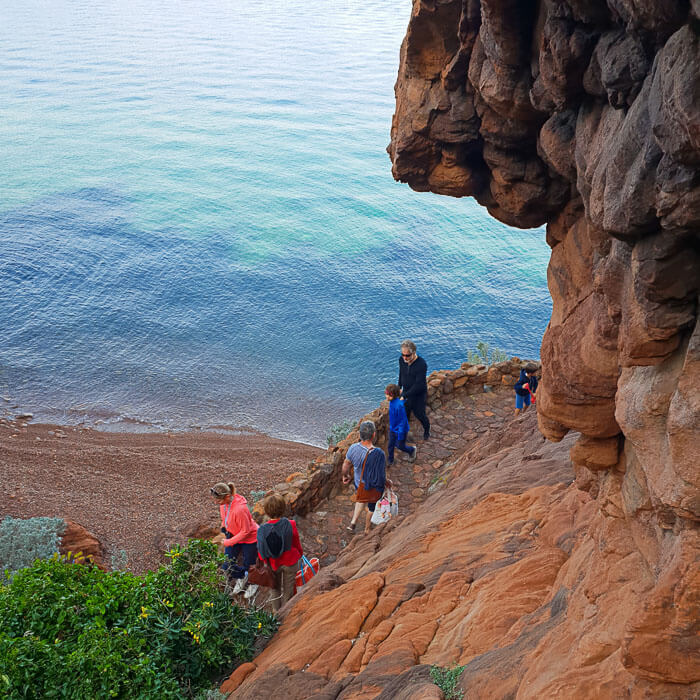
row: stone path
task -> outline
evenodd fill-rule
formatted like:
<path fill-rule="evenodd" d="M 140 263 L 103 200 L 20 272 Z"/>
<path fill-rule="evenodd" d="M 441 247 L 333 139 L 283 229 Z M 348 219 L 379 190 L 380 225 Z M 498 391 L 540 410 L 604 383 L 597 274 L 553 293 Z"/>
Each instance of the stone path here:
<path fill-rule="evenodd" d="M 431 439 L 425 443 L 422 439 L 423 428 L 415 419 L 411 419 L 411 432 L 407 443 L 419 445 L 416 463 L 409 463 L 401 452 L 396 451 L 395 464 L 386 470 L 399 496 L 399 508 L 404 513 L 411 512 L 428 494 L 430 486 L 442 477 L 442 467 L 463 454 L 475 440 L 491 429 L 501 428 L 505 422 L 513 420 L 514 404 L 513 390 L 509 388 L 456 398 L 436 411 L 427 413 L 431 423 Z M 304 517 L 295 516 L 305 552 L 309 556 L 318 556 L 322 566 L 334 561 L 353 536 L 346 528 L 351 516 L 353 505 L 351 501 L 352 490 L 349 486 L 346 492 L 322 502 L 315 511 Z M 360 517 L 355 536 L 363 536 L 364 516 Z M 413 435 L 420 436 L 414 442 Z"/>

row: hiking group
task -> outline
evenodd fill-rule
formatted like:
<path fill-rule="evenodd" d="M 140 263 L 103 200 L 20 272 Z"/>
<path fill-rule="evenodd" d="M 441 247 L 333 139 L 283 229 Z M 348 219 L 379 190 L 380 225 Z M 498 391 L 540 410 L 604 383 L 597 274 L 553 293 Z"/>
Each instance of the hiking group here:
<path fill-rule="evenodd" d="M 253 598 L 259 585 L 248 581 L 251 568 L 261 562 L 272 571 L 273 579 L 270 583 L 277 595 L 270 600 L 275 611 L 295 594 L 300 561 L 304 560 L 304 571 L 309 564 L 304 555 L 296 523 L 284 516 L 288 505 L 281 494 L 273 492 L 264 499 L 263 506 L 266 520 L 260 527 L 252 517 L 245 498 L 237 493 L 233 484 L 220 482 L 211 488 L 211 495 L 219 506 L 224 538 L 220 543 L 226 556 L 224 567 L 230 580 L 235 580 L 234 595 L 243 592 L 246 598 Z M 341 470 L 343 484 L 353 483 L 355 489 L 353 512 L 347 530 L 354 533 L 360 514 L 366 509 L 365 531 L 369 530 L 376 504 L 393 485 L 386 475 L 386 468 L 392 466 L 396 449 L 407 454 L 411 463 L 416 459 L 418 446 L 405 444 L 410 430 L 409 419 L 413 412 L 423 428 L 423 441 L 430 440 L 430 423 L 426 413 L 427 389 L 427 362 L 418 355 L 415 343 L 406 339 L 400 347 L 398 383 L 386 385 L 385 396 L 389 403 L 389 430 L 387 447 L 388 461 L 383 450 L 374 444 L 377 434 L 376 424 L 369 420 L 360 423 L 359 440 L 348 448 Z M 536 366 L 528 364 L 521 372 L 515 387 L 515 416 L 534 402 L 537 387 Z"/>
<path fill-rule="evenodd" d="M 270 601 L 276 611 L 295 594 L 298 567 L 304 556 L 296 523 L 284 516 L 288 504 L 280 493 L 273 492 L 264 499 L 262 506 L 267 520 L 260 526 L 252 517 L 246 499 L 237 493 L 233 483 L 218 482 L 209 491 L 220 510 L 222 539 L 220 543 L 226 558 L 223 568 L 231 581 L 235 581 L 233 594 L 244 593 L 245 598 L 252 598 L 258 592 L 258 584 L 249 581 L 250 569 L 262 561 L 275 574 L 273 583 L 276 594 Z M 385 394 L 390 403 L 389 466 L 393 463 L 395 447 L 408 454 L 410 460 L 416 460 L 417 446 L 408 447 L 405 442 L 409 431 L 408 421 L 412 410 L 423 426 L 425 441 L 430 437 L 430 424 L 426 416 L 427 377 L 427 363 L 417 355 L 415 343 L 407 339 L 401 346 L 398 383 L 386 386 Z M 349 469 L 354 469 L 355 505 L 349 530 L 354 531 L 356 522 L 366 504 L 367 510 L 367 530 L 376 504 L 391 481 L 386 478 L 386 462 L 384 452 L 373 444 L 377 427 L 369 420 L 360 425 L 360 441 L 349 448 L 342 470 L 344 483 L 350 483 Z M 308 561 L 304 559 L 304 570 L 311 570 Z"/>
<path fill-rule="evenodd" d="M 252 598 L 258 592 L 258 585 L 248 582 L 250 568 L 260 561 L 269 566 L 274 575 L 274 589 L 276 594 L 271 599 L 273 610 L 277 610 L 294 595 L 296 587 L 296 574 L 303 552 L 296 523 L 285 517 L 286 501 L 281 494 L 273 492 L 264 499 L 263 507 L 267 520 L 260 527 L 252 517 L 245 498 L 236 492 L 234 484 L 219 482 L 210 489 L 212 497 L 219 507 L 224 538 L 220 543 L 224 550 L 226 561 L 222 567 L 227 573 L 229 580 L 235 581 L 233 594 L 244 593 L 245 598 Z"/>
<path fill-rule="evenodd" d="M 373 513 L 385 490 L 394 486 L 386 476 L 386 467 L 394 464 L 395 448 L 407 454 L 409 461 L 415 461 L 418 449 L 417 445 L 406 446 L 406 441 L 410 428 L 409 421 L 412 411 L 423 427 L 423 439 L 427 441 L 430 437 L 430 423 L 426 415 L 427 385 L 427 363 L 418 355 L 415 343 L 406 339 L 400 347 L 398 383 L 386 385 L 385 396 L 389 403 L 389 431 L 387 448 L 388 463 L 383 450 L 374 445 L 376 434 L 376 425 L 370 420 L 362 422 L 359 429 L 360 440 L 349 448 L 342 466 L 342 480 L 344 484 L 354 483 L 355 490 L 353 514 L 347 530 L 354 532 L 361 513 L 366 508 L 365 531 L 369 530 Z"/>

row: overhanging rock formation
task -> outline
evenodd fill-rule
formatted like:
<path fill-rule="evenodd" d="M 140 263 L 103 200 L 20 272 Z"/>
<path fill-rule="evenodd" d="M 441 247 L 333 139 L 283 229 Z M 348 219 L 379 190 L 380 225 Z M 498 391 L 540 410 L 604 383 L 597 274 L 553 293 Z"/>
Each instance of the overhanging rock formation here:
<path fill-rule="evenodd" d="M 415 0 L 402 53 L 390 150 L 394 176 L 415 188 L 455 196 L 474 196 L 496 219 L 525 228 L 545 223 L 552 252 L 548 275 L 554 310 L 542 346 L 543 377 L 537 401 L 540 434 L 531 413 L 481 438 L 450 466 L 452 479 L 411 513 L 355 540 L 283 609 L 283 627 L 260 656 L 237 669 L 221 688 L 239 700 L 281 696 L 294 700 L 439 700 L 443 695 L 430 681 L 429 666 L 465 665 L 459 685 L 467 698 L 606 698 L 694 699 L 700 696 L 700 330 L 697 325 L 700 242 L 700 1 L 644 0 Z"/>
<path fill-rule="evenodd" d="M 698 667 L 698 524 L 700 517 L 700 330 L 697 323 L 700 262 L 700 3 L 663 0 L 416 0 L 402 49 L 390 150 L 394 177 L 415 188 L 455 196 L 474 196 L 494 217 L 519 228 L 545 224 L 552 252 L 547 275 L 554 308 L 542 345 L 543 378 L 538 406 L 540 430 L 551 440 L 560 440 L 569 430 L 582 433 L 571 453 L 579 486 L 597 498 L 601 516 L 591 536 L 603 551 L 611 528 L 626 536 L 638 561 L 640 586 L 648 587 L 647 605 L 630 622 L 621 664 L 641 677 L 688 682 L 700 678 Z M 676 667 L 681 655 L 695 653 L 696 671 L 688 676 Z M 676 588 L 691 618 L 681 623 Z M 665 638 L 649 649 L 649 633 Z"/>

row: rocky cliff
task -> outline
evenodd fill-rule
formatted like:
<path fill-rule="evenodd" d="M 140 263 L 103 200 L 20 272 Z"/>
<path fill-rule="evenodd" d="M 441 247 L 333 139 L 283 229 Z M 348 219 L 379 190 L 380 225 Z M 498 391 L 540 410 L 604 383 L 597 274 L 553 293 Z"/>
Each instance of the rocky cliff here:
<path fill-rule="evenodd" d="M 700 3 L 669 0 L 437 0 L 415 2 L 402 52 L 390 151 L 394 176 L 417 189 L 457 196 L 473 195 L 496 218 L 521 228 L 545 223 L 552 252 L 547 275 L 554 308 L 542 345 L 543 378 L 538 406 L 540 431 L 554 441 L 574 430 L 581 434 L 571 452 L 579 486 L 596 499 L 599 509 L 588 536 L 602 564 L 612 548 L 633 560 L 640 600 L 625 622 L 619 665 L 639 678 L 687 683 L 700 677 L 698 637 L 698 522 L 700 518 L 700 331 L 697 324 L 700 238 Z M 561 647 L 557 656 L 577 665 L 577 651 Z M 608 653 L 601 649 L 587 664 L 599 666 Z M 694 652 L 693 671 L 681 659 Z M 586 615 L 604 614 L 599 604 Z M 611 594 L 611 580 L 602 592 Z"/>
<path fill-rule="evenodd" d="M 351 543 L 341 556 L 286 607 L 281 631 L 259 658 L 237 670 L 223 687 L 237 698 L 440 698 L 442 693 L 429 680 L 428 665 L 465 665 L 460 684 L 468 698 L 695 698 L 700 696 L 700 409 L 700 330 L 697 323 L 700 243 L 700 3 L 694 0 L 415 0 L 401 57 L 390 151 L 394 176 L 416 189 L 476 198 L 494 217 L 517 227 L 545 224 L 552 252 L 548 273 L 554 311 L 543 341 L 537 432 L 532 414 L 482 438 L 453 465 L 451 481 L 409 515 Z"/>

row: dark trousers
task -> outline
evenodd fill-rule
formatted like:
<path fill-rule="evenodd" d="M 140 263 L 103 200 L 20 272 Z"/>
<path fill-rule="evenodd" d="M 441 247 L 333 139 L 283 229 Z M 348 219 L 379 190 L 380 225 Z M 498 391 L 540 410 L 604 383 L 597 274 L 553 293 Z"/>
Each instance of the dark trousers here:
<path fill-rule="evenodd" d="M 405 438 L 398 440 L 397 434 L 390 430 L 387 449 L 389 464 L 392 464 L 394 460 L 394 451 L 395 447 L 404 452 L 410 455 L 413 454 L 413 448 L 408 448 L 405 443 Z"/>
<path fill-rule="evenodd" d="M 243 578 L 249 567 L 256 563 L 257 557 L 257 542 L 248 544 L 240 543 L 225 547 L 226 562 L 222 565 L 222 569 L 227 572 L 228 577 L 234 579 Z M 243 556 L 243 561 L 242 566 L 237 564 L 241 552 Z"/>
<path fill-rule="evenodd" d="M 419 398 L 410 398 L 405 400 L 404 405 L 407 417 L 410 421 L 412 411 L 423 426 L 425 436 L 429 435 L 430 431 L 430 422 L 426 415 L 426 410 L 425 397 L 421 397 Z"/>

